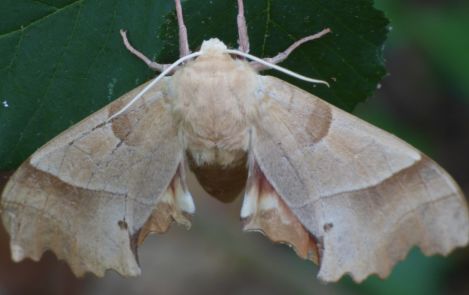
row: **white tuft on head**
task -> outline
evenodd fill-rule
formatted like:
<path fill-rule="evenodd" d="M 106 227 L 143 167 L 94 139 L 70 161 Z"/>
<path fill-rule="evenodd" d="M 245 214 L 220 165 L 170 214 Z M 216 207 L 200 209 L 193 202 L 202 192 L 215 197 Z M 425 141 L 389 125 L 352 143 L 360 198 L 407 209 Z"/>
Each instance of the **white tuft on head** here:
<path fill-rule="evenodd" d="M 211 39 L 203 41 L 200 51 L 203 54 L 212 53 L 218 54 L 225 53 L 227 50 L 227 46 L 221 41 L 217 38 L 211 38 Z"/>
<path fill-rule="evenodd" d="M 172 64 L 153 80 L 119 111 L 115 113 L 105 121 L 108 122 L 122 114 L 134 103 L 139 99 L 152 87 L 165 76 L 177 67 L 184 62 L 192 59 L 201 55 L 208 54 L 215 55 L 227 53 L 244 57 L 296 78 L 313 83 L 321 83 L 329 86 L 329 84 L 325 81 L 309 78 L 291 71 L 287 69 L 266 61 L 262 59 L 241 51 L 227 48 L 225 44 L 217 38 L 211 38 L 211 39 L 203 41 L 200 51 L 194 52 L 182 57 Z"/>

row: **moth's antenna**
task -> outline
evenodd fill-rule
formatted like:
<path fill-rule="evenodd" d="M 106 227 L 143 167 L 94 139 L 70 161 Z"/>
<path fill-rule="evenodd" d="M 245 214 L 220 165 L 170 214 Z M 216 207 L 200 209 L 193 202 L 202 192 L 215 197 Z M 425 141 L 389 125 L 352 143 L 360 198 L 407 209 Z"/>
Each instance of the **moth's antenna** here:
<path fill-rule="evenodd" d="M 182 57 L 176 61 L 163 71 L 155 78 L 143 89 L 129 102 L 119 111 L 117 112 L 107 119 L 107 121 L 110 121 L 123 113 L 133 104 L 139 99 L 153 86 L 180 64 L 188 60 L 198 56 L 202 54 L 200 51 L 198 51 Z"/>
<path fill-rule="evenodd" d="M 299 74 L 282 67 L 266 61 L 262 59 L 247 53 L 238 50 L 232 49 L 227 49 L 226 52 L 230 54 L 233 54 L 245 57 L 254 61 L 262 64 L 266 66 L 296 78 L 302 80 L 309 82 L 315 83 L 319 83 L 327 85 L 329 88 L 329 83 L 325 81 L 316 79 L 313 79 Z"/>

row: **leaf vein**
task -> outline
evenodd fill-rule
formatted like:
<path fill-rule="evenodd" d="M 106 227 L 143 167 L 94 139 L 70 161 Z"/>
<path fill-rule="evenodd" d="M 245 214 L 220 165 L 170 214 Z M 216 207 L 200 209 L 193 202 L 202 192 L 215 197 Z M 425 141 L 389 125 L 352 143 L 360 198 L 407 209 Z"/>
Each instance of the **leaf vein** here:
<path fill-rule="evenodd" d="M 312 1 L 312 3 L 317 3 L 317 5 L 321 6 L 325 13 L 328 14 L 328 18 L 330 19 L 334 19 L 338 24 L 340 24 L 345 31 L 348 31 L 352 34 L 357 36 L 357 38 L 363 41 L 367 44 L 371 46 L 377 48 L 375 47 L 379 47 L 371 41 L 364 37 L 364 35 L 357 32 L 351 29 L 351 26 L 346 24 L 339 18 L 326 6 L 318 1 Z"/>
<path fill-rule="evenodd" d="M 12 31 L 1 34 L 0 35 L 0 39 L 14 34 L 25 30 L 36 25 L 57 14 L 67 9 L 72 8 L 76 5 L 84 4 L 82 3 L 86 0 L 78 0 L 76 1 L 71 3 L 61 8 L 59 8 L 51 13 L 45 15 L 31 22 L 27 25 L 25 26 L 21 25 L 20 28 L 12 30 Z"/>
<path fill-rule="evenodd" d="M 261 51 L 262 56 L 266 55 L 265 54 L 265 50 L 269 33 L 268 35 L 269 30 L 269 26 L 271 22 L 271 0 L 267 0 L 266 14 L 265 31 L 263 38 L 262 50 Z"/>
<path fill-rule="evenodd" d="M 90 77 L 89 73 L 90 73 L 93 67 L 93 66 L 98 59 L 99 56 L 103 53 L 106 46 L 111 38 L 113 25 L 114 25 L 116 20 L 117 12 L 118 0 L 114 1 L 113 13 L 110 21 L 109 28 L 108 32 L 106 33 L 106 37 L 105 41 L 100 44 L 102 44 L 94 57 L 92 62 L 91 62 L 85 75 L 86 79 Z"/>
<path fill-rule="evenodd" d="M 21 33 L 17 43 L 14 50 L 14 54 L 9 64 L 0 70 L 7 70 L 10 74 L 11 72 L 11 70 L 17 59 L 19 53 L 19 49 L 23 40 L 24 36 L 24 29 L 21 29 Z"/>
<path fill-rule="evenodd" d="M 31 124 L 33 120 L 37 115 L 39 111 L 44 107 L 47 96 L 52 85 L 58 70 L 60 68 L 62 59 L 65 55 L 65 53 L 70 44 L 76 30 L 80 14 L 81 14 L 82 5 L 80 5 L 75 18 L 70 36 L 67 42 L 64 46 L 61 54 L 57 61 L 50 79 L 45 91 L 41 98 L 37 100 L 38 107 L 34 109 L 33 113 L 29 117 L 26 123 L 24 129 L 23 127 L 17 139 L 15 146 L 10 152 L 10 156 L 16 149 L 21 141 L 23 140 L 25 131 Z M 83 2 L 83 0 L 78 1 Z"/>

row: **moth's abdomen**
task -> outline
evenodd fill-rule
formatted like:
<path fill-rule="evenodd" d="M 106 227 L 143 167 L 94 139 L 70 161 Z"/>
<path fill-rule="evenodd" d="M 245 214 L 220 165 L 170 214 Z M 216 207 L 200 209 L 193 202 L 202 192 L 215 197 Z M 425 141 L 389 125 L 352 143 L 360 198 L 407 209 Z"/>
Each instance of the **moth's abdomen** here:
<path fill-rule="evenodd" d="M 228 54 L 206 54 L 196 59 L 174 74 L 170 91 L 173 98 L 173 112 L 180 121 L 181 132 L 189 160 L 191 170 L 194 171 L 200 183 L 208 193 L 222 201 L 227 202 L 233 200 L 243 189 L 247 179 L 246 155 L 249 144 L 249 122 L 256 110 L 257 103 L 256 94 L 258 75 L 246 62 L 232 59 Z"/>
<path fill-rule="evenodd" d="M 198 165 L 190 153 L 188 153 L 189 164 L 190 168 L 196 176 L 198 181 L 207 193 L 221 201 L 226 203 L 234 200 L 239 195 L 246 185 L 247 173 L 247 157 L 245 153 L 240 159 L 233 162 L 228 166 L 221 165 L 217 163 Z"/>
<path fill-rule="evenodd" d="M 195 174 L 199 182 L 208 193 L 223 202 L 232 202 L 245 186 L 247 175 L 247 151 L 249 139 L 249 134 L 247 129 L 240 132 L 234 132 L 230 135 L 221 137 L 219 139 L 207 138 L 190 130 L 192 128 L 185 128 L 185 135 L 186 149 L 190 168 Z"/>

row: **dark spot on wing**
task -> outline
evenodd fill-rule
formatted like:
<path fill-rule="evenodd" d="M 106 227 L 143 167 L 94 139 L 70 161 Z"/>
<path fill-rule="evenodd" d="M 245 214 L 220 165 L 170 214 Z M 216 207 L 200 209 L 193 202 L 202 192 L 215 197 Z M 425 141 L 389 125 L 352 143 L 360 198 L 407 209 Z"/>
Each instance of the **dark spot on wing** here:
<path fill-rule="evenodd" d="M 119 220 L 118 222 L 118 226 L 121 228 L 119 229 L 126 230 L 128 229 L 128 225 L 126 221 L 124 220 Z"/>
<path fill-rule="evenodd" d="M 329 232 L 333 227 L 333 223 L 327 223 L 325 224 L 324 224 L 323 228 L 325 232 Z"/>

